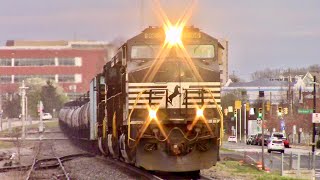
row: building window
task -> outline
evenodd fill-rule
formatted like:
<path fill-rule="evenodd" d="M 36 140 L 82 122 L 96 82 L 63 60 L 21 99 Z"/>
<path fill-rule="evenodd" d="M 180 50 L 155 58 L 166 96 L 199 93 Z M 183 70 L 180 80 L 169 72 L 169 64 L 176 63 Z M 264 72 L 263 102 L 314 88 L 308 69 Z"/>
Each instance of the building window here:
<path fill-rule="evenodd" d="M 58 82 L 65 82 L 74 83 L 75 81 L 75 75 L 58 75 Z"/>
<path fill-rule="evenodd" d="M 60 58 L 58 59 L 59 63 L 59 66 L 75 66 L 75 59 L 73 58 Z"/>
<path fill-rule="evenodd" d="M 11 66 L 12 64 L 11 63 L 11 59 L 7 58 L 1 58 L 0 61 L 0 66 Z"/>
<path fill-rule="evenodd" d="M 55 75 L 15 75 L 14 77 L 14 81 L 15 83 L 19 83 L 23 81 L 24 80 L 32 78 L 39 78 L 47 80 L 51 80 L 54 81 L 55 79 Z"/>
<path fill-rule="evenodd" d="M 53 58 L 16 58 L 18 59 L 14 59 L 14 66 L 54 66 L 55 64 L 55 59 Z"/>
<path fill-rule="evenodd" d="M 0 84 L 6 84 L 11 83 L 11 75 L 1 75 L 0 78 Z"/>

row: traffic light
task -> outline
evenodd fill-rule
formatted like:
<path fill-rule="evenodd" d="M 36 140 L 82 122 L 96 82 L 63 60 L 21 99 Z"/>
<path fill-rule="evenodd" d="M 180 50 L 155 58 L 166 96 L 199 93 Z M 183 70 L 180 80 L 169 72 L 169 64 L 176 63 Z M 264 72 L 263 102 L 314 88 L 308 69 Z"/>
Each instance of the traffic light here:
<path fill-rule="evenodd" d="M 259 91 L 259 97 L 264 97 L 264 91 Z"/>
<path fill-rule="evenodd" d="M 282 112 L 282 107 L 278 107 L 278 116 L 282 116 L 283 110 Z"/>
<path fill-rule="evenodd" d="M 235 108 L 234 113 L 234 117 L 237 117 L 237 110 Z"/>
<path fill-rule="evenodd" d="M 282 109 L 284 110 L 284 114 L 288 114 L 288 108 L 287 108 Z"/>
<path fill-rule="evenodd" d="M 262 113 L 262 108 L 259 108 L 258 114 L 258 118 L 261 118 L 262 120 L 262 115 L 263 111 Z"/>

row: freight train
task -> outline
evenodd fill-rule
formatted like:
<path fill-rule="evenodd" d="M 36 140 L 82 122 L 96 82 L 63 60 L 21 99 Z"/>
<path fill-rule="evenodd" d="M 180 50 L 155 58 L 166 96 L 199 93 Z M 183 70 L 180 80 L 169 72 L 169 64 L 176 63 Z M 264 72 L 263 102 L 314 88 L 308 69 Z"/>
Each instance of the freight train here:
<path fill-rule="evenodd" d="M 210 36 L 197 28 L 192 26 L 183 28 L 175 41 L 170 42 L 170 35 L 163 27 L 149 27 L 139 34 L 125 42 L 118 50 L 115 56 L 105 64 L 103 70 L 92 79 L 88 94 L 74 101 L 66 103 L 64 107 L 60 110 L 59 117 L 60 124 L 71 134 L 79 139 L 88 140 L 97 143 L 97 147 L 103 154 L 151 171 L 177 172 L 198 171 L 215 165 L 218 159 L 223 130 L 223 117 L 220 104 L 220 75 L 219 66 L 222 62 L 223 47 L 216 38 Z"/>

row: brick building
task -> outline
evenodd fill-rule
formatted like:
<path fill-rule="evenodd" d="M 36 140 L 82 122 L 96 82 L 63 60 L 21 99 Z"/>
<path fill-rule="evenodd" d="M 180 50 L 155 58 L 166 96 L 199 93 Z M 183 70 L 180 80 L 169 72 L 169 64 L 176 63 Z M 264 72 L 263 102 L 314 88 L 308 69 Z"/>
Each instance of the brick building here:
<path fill-rule="evenodd" d="M 65 92 L 70 96 L 84 93 L 88 91 L 90 81 L 94 75 L 102 71 L 102 67 L 111 56 L 113 56 L 114 48 L 109 44 L 105 42 L 89 41 L 75 41 L 71 42 L 65 41 L 8 41 L 4 47 L 0 47 L 0 92 L 2 95 L 6 94 L 10 94 L 18 92 L 18 88 L 22 81 L 28 78 L 36 77 L 45 79 L 49 79 L 54 81 L 63 87 Z"/>

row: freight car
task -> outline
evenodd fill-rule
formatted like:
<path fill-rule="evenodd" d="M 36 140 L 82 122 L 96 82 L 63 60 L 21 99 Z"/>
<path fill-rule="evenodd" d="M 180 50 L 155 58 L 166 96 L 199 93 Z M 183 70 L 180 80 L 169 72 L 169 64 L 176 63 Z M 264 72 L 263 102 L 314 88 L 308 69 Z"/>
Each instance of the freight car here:
<path fill-rule="evenodd" d="M 177 40 L 171 41 L 169 32 L 160 27 L 149 27 L 136 36 L 128 40 L 118 50 L 115 56 L 105 64 L 102 72 L 94 77 L 90 84 L 90 89 L 87 95 L 75 101 L 67 103 L 60 112 L 59 117 L 61 125 L 67 128 L 68 132 L 79 138 L 97 142 L 99 149 L 103 154 L 149 170 L 172 172 L 198 171 L 215 165 L 218 158 L 223 126 L 223 117 L 220 106 L 220 75 L 219 66 L 222 62 L 222 55 L 224 50 L 219 41 L 194 27 L 184 27 Z"/>

